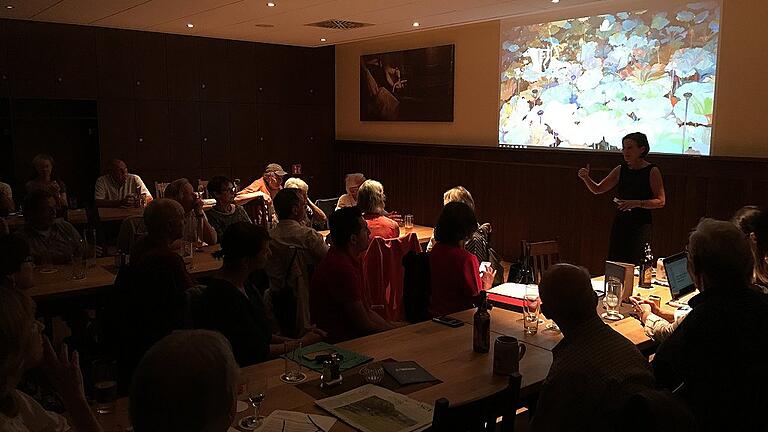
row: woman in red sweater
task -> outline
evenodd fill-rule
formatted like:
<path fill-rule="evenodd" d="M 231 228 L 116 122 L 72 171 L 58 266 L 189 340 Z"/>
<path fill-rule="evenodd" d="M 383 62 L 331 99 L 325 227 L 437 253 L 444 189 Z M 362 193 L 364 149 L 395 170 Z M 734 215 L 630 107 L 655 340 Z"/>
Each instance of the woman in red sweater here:
<path fill-rule="evenodd" d="M 370 230 L 370 239 L 377 237 L 381 237 L 387 239 L 398 238 L 400 234 L 399 227 L 397 222 L 388 217 L 390 214 L 384 209 L 385 205 L 386 197 L 381 183 L 374 180 L 366 180 L 360 187 L 358 191 L 358 201 L 357 205 L 361 210 Z"/>
<path fill-rule="evenodd" d="M 436 225 L 434 233 L 435 243 L 429 255 L 431 287 L 431 296 L 429 310 L 430 316 L 435 317 L 457 312 L 472 307 L 474 298 L 483 290 L 491 288 L 495 273 L 492 268 L 480 274 L 478 261 L 475 256 L 464 249 L 464 243 L 477 228 L 477 221 L 473 210 L 463 202 L 450 202 L 444 206 Z"/>

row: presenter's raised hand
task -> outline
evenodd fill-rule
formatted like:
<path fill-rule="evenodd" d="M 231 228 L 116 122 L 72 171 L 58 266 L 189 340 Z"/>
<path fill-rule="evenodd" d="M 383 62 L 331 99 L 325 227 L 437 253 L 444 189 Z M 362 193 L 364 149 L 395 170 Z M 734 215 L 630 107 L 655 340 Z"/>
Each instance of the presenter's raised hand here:
<path fill-rule="evenodd" d="M 587 178 L 589 178 L 590 172 L 590 166 L 588 163 L 585 168 L 580 168 L 578 172 L 578 177 L 582 179 L 583 180 Z"/>

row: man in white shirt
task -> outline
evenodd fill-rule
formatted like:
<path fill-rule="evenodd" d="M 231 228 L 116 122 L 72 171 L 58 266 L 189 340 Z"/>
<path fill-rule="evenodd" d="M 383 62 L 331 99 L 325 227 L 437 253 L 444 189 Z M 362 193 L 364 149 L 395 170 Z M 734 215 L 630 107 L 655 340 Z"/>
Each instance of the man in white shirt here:
<path fill-rule="evenodd" d="M 97 179 L 95 187 L 95 202 L 97 207 L 134 207 L 139 205 L 141 195 L 145 195 L 146 203 L 152 200 L 152 196 L 142 180 L 138 175 L 128 173 L 127 165 L 122 160 L 114 159 L 109 162 L 107 168 L 107 174 L 102 176 Z"/>

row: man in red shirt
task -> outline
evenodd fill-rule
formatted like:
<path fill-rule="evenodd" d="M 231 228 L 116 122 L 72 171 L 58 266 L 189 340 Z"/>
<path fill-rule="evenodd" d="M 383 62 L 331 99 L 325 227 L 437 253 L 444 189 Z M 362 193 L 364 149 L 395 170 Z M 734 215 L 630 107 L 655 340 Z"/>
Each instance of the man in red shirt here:
<path fill-rule="evenodd" d="M 287 174 L 279 164 L 275 163 L 270 163 L 266 167 L 262 177 L 256 180 L 248 186 L 237 192 L 235 199 L 235 203 L 239 205 L 243 205 L 259 196 L 263 197 L 266 202 L 271 205 L 272 200 L 278 191 L 282 189 L 283 177 Z"/>
<path fill-rule="evenodd" d="M 327 331 L 329 342 L 334 343 L 394 328 L 395 326 L 384 319 L 364 303 L 361 255 L 367 250 L 369 243 L 369 229 L 358 207 L 348 207 L 335 211 L 329 218 L 330 231 L 332 245 L 327 254 L 315 270 L 310 287 L 310 312 L 313 323 Z"/>

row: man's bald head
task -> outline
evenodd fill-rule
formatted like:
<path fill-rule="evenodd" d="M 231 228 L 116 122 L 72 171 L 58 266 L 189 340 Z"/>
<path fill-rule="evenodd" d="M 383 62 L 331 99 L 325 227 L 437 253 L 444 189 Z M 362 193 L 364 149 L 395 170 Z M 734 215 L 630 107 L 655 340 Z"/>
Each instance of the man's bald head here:
<path fill-rule="evenodd" d="M 144 211 L 144 222 L 148 232 L 152 236 L 174 240 L 181 238 L 183 223 L 184 211 L 181 205 L 175 200 L 164 198 L 160 198 L 152 201 Z"/>
<path fill-rule="evenodd" d="M 113 159 L 108 162 L 107 167 L 107 171 L 114 181 L 120 184 L 124 183 L 127 179 L 128 173 L 127 165 L 121 160 L 117 159 Z"/>
<path fill-rule="evenodd" d="M 596 316 L 597 297 L 592 288 L 589 274 L 586 269 L 569 264 L 557 264 L 550 268 L 542 277 L 539 287 L 539 292 L 542 303 L 542 311 L 547 317 L 552 319 L 565 331 L 591 318 Z"/>

